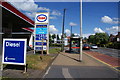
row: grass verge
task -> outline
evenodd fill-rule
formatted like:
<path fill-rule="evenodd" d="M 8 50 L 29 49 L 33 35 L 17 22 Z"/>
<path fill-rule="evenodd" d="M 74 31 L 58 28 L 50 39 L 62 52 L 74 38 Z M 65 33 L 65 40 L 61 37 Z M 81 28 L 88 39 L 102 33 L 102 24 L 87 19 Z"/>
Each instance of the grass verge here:
<path fill-rule="evenodd" d="M 53 57 L 46 55 L 42 55 L 44 56 L 37 54 L 35 55 L 27 55 L 27 60 L 28 68 L 33 69 L 44 70 L 47 66 L 49 62 L 53 59 Z"/>
<path fill-rule="evenodd" d="M 53 48 L 49 50 L 49 53 L 52 54 L 56 54 L 60 53 L 60 48 Z"/>
<path fill-rule="evenodd" d="M 27 60 L 28 68 L 33 69 L 44 70 L 50 62 L 55 56 L 44 55 L 36 54 L 37 55 L 31 54 L 33 55 L 27 55 Z M 49 53 L 52 54 L 58 54 L 60 52 L 60 48 L 53 48 L 49 50 Z"/>

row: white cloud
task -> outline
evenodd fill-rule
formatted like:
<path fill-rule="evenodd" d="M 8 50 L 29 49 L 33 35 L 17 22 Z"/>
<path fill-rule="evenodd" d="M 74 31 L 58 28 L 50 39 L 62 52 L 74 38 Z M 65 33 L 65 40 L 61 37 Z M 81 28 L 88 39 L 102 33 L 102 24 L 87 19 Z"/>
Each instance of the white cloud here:
<path fill-rule="evenodd" d="M 71 33 L 69 29 L 66 29 L 65 32 L 67 36 L 70 36 Z"/>
<path fill-rule="evenodd" d="M 36 11 L 38 9 L 38 5 L 34 3 L 34 0 L 22 0 L 19 2 L 15 2 L 15 0 L 12 0 L 14 2 L 10 2 L 10 3 L 18 9 L 24 11 L 30 11 L 28 12 Z M 10 0 L 6 0 L 9 2 Z"/>
<path fill-rule="evenodd" d="M 95 35 L 96 34 L 86 33 L 88 34 L 83 34 L 83 38 L 87 37 L 85 38 L 87 38 L 91 35 Z"/>
<path fill-rule="evenodd" d="M 76 26 L 78 24 L 71 22 L 68 24 L 71 26 Z"/>
<path fill-rule="evenodd" d="M 48 17 L 51 19 L 57 19 L 57 17 Z"/>
<path fill-rule="evenodd" d="M 50 9 L 45 7 L 39 7 L 38 10 L 41 10 L 50 11 Z"/>
<path fill-rule="evenodd" d="M 104 23 L 114 24 L 118 24 L 119 23 L 119 19 L 117 18 L 113 18 L 112 20 L 112 18 L 108 16 L 105 16 L 101 18 L 101 21 Z"/>
<path fill-rule="evenodd" d="M 57 10 L 53 10 L 51 13 L 51 15 L 61 16 L 60 15 L 62 14 Z"/>
<path fill-rule="evenodd" d="M 120 27 L 116 26 L 112 26 L 114 27 L 106 28 L 106 30 L 107 30 L 109 34 L 114 34 L 118 33 L 118 30 L 120 33 L 120 28 L 119 30 Z"/>
<path fill-rule="evenodd" d="M 58 32 L 58 31 L 54 25 L 49 25 L 49 32 L 54 34 Z"/>
<path fill-rule="evenodd" d="M 100 28 L 96 28 L 98 27 L 94 28 L 94 32 L 97 33 L 106 33 Z"/>
<path fill-rule="evenodd" d="M 101 21 L 104 23 L 113 23 L 113 21 L 109 16 L 105 16 L 101 18 Z"/>
<path fill-rule="evenodd" d="M 33 13 L 27 12 L 25 13 L 28 17 L 33 18 L 34 18 L 36 14 L 36 12 L 31 12 Z"/>

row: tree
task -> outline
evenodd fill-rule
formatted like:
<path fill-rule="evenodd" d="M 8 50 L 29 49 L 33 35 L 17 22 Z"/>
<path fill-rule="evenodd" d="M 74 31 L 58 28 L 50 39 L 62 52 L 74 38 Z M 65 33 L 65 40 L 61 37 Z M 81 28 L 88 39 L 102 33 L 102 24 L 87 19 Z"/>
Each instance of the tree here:
<path fill-rule="evenodd" d="M 97 33 L 94 35 L 90 35 L 88 41 L 90 42 L 88 43 L 97 44 L 99 46 L 103 46 L 107 44 L 109 39 L 109 35 L 106 33 Z"/>
<path fill-rule="evenodd" d="M 73 32 L 71 36 L 72 37 L 74 37 L 75 36 Z"/>
<path fill-rule="evenodd" d="M 60 40 L 58 33 L 57 35 L 57 40 Z"/>
<path fill-rule="evenodd" d="M 49 33 L 49 41 L 51 44 L 52 40 L 52 37 Z"/>
<path fill-rule="evenodd" d="M 53 41 L 54 39 L 55 37 L 56 39 L 56 35 L 54 33 L 52 36 Z"/>
<path fill-rule="evenodd" d="M 96 43 L 94 41 L 95 37 L 94 35 L 90 35 L 88 39 L 88 42 L 94 44 Z"/>

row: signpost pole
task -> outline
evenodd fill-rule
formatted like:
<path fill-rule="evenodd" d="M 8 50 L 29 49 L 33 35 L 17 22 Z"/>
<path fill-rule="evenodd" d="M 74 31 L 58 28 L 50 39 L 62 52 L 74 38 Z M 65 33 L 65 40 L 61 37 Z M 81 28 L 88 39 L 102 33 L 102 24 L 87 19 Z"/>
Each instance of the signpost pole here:
<path fill-rule="evenodd" d="M 1 64 L 1 71 L 3 71 L 3 64 Z"/>
<path fill-rule="evenodd" d="M 36 51 L 35 50 L 36 50 L 35 47 L 36 35 L 36 25 L 35 23 L 34 31 L 34 55 Z"/>
<path fill-rule="evenodd" d="M 25 73 L 27 72 L 27 68 L 25 64 L 24 74 Z"/>
<path fill-rule="evenodd" d="M 47 54 L 49 54 L 49 22 L 48 20 L 47 30 L 48 28 L 47 33 Z M 49 14 L 50 14 L 49 10 L 48 13 Z M 49 16 L 49 15 L 48 14 L 48 16 Z"/>

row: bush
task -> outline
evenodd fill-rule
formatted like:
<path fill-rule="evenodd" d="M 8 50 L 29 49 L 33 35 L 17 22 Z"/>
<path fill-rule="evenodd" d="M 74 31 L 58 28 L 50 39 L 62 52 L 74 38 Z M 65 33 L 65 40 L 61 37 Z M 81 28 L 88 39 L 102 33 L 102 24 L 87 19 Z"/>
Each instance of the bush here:
<path fill-rule="evenodd" d="M 58 48 L 53 48 L 49 50 L 49 53 L 52 54 L 56 54 L 60 53 L 60 50 L 62 49 Z"/>
<path fill-rule="evenodd" d="M 109 42 L 106 46 L 108 48 L 113 48 L 114 46 L 113 42 Z"/>
<path fill-rule="evenodd" d="M 119 42 L 115 42 L 114 45 L 115 50 L 116 49 L 120 49 L 120 43 Z"/>
<path fill-rule="evenodd" d="M 118 42 L 116 42 L 112 43 L 114 42 L 109 42 L 106 46 L 106 47 L 111 48 L 120 49 L 120 43 Z"/>

